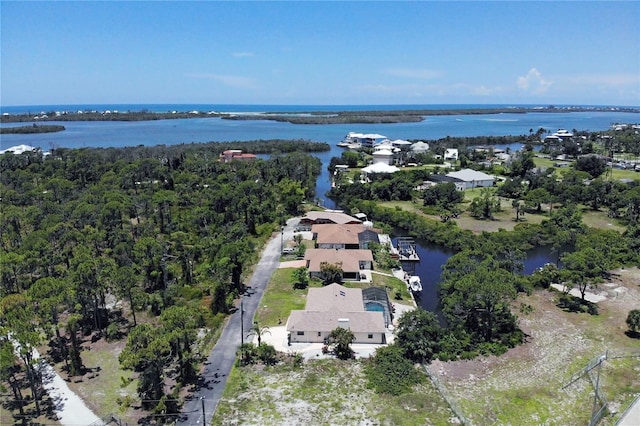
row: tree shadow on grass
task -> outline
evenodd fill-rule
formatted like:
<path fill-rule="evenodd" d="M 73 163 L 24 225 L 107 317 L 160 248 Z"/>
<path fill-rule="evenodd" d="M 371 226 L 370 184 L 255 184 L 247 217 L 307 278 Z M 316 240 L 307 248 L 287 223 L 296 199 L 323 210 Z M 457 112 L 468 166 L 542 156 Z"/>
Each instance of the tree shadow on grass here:
<path fill-rule="evenodd" d="M 630 338 L 635 339 L 640 339 L 640 332 L 636 331 L 627 330 L 626 332 L 625 330 L 625 335 Z"/>

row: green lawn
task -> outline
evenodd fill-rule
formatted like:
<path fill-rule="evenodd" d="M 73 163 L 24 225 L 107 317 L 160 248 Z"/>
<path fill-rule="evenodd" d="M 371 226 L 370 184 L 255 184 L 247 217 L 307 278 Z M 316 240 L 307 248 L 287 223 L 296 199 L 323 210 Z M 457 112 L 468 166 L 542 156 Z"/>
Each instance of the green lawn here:
<path fill-rule="evenodd" d="M 300 310 L 305 308 L 307 289 L 294 289 L 293 285 L 295 281 L 293 277 L 294 268 L 282 268 L 274 271 L 262 297 L 260 306 L 255 315 L 255 320 L 262 326 L 275 326 L 284 324 L 292 310 Z M 318 282 L 311 281 L 309 286 L 320 286 Z"/>
<path fill-rule="evenodd" d="M 605 179 L 612 180 L 627 179 L 640 180 L 640 172 L 636 172 L 632 170 L 623 170 L 614 168 L 612 169 L 608 169 L 602 177 Z M 554 164 L 558 162 L 558 160 L 554 160 L 547 158 L 535 156 L 534 161 L 536 167 L 553 168 Z M 573 162 L 570 162 L 572 166 L 565 168 L 556 168 L 556 171 L 561 175 L 562 175 L 573 166 Z"/>

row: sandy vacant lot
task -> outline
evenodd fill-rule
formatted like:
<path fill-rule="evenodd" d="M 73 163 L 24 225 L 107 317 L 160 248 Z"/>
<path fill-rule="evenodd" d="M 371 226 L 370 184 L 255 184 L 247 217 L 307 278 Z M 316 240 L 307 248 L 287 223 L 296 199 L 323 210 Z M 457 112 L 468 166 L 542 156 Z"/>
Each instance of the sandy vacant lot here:
<path fill-rule="evenodd" d="M 611 282 L 597 286 L 609 295 L 607 299 L 598 303 L 600 316 L 562 312 L 555 304 L 557 292 L 539 291 L 530 296 L 519 299 L 518 303 L 530 305 L 534 310 L 529 314 L 519 313 L 520 326 L 529 336 L 527 344 L 513 349 L 501 357 L 488 357 L 469 361 L 447 362 L 434 361 L 432 369 L 474 424 L 506 424 L 520 418 L 519 424 L 578 424 L 583 425 L 589 422 L 593 405 L 593 385 L 586 376 L 562 391 L 563 386 L 592 359 L 608 350 L 608 359 L 603 364 L 600 380 L 611 414 L 600 424 L 612 424 L 640 390 L 640 341 L 627 336 L 626 316 L 630 310 L 640 308 L 640 269 L 615 270 Z"/>

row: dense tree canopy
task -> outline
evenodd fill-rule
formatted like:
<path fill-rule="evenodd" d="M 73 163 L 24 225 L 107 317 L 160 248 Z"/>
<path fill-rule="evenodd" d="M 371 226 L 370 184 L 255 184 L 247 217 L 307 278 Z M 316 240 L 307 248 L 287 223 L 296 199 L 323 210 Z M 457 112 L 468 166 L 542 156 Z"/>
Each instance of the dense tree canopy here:
<path fill-rule="evenodd" d="M 321 170 L 321 160 L 303 153 L 274 154 L 266 160 L 218 162 L 220 152 L 237 144 L 194 144 L 190 145 L 96 149 L 55 149 L 46 157 L 40 151 L 0 155 L 0 191 L 3 199 L 0 223 L 0 324 L 25 348 L 23 363 L 30 376 L 34 396 L 39 395 L 39 382 L 27 349 L 39 345 L 42 335 L 53 336 L 52 351 L 67 360 L 71 375 L 83 371 L 80 346 L 86 336 L 115 338 L 132 330 L 120 359 L 124 367 L 140 373 L 139 390 L 142 399 L 159 402 L 166 393 L 163 380 L 169 375 L 182 386 L 195 378 L 197 360 L 191 351 L 196 339 L 195 330 L 207 322 L 210 329 L 217 326 L 235 298 L 244 289 L 243 276 L 248 265 L 256 258 L 255 248 L 269 238 L 287 216 L 297 214 L 303 200 L 313 200 L 316 180 Z M 311 150 L 324 148 L 305 142 L 274 142 L 240 144 L 243 150 L 260 147 L 261 152 L 289 151 L 294 147 Z M 145 311 L 157 316 L 155 325 L 137 323 L 136 312 Z M 115 301 L 125 301 L 126 310 L 115 309 Z M 201 312 L 202 305 L 211 308 Z M 2 378 L 10 379 L 9 371 Z"/>

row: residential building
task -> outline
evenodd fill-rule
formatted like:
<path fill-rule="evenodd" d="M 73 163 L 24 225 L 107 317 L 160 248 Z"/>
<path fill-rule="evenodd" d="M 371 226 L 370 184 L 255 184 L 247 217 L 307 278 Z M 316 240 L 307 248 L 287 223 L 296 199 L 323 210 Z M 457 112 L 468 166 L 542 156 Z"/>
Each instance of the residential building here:
<path fill-rule="evenodd" d="M 348 288 L 335 283 L 321 288 L 309 288 L 305 310 L 296 310 L 292 311 L 287 321 L 286 328 L 291 343 L 319 343 L 326 342 L 331 332 L 339 327 L 349 329 L 354 335 L 355 339 L 353 343 L 386 344 L 384 312 L 375 311 L 367 311 L 362 289 Z"/>
<path fill-rule="evenodd" d="M 322 263 L 326 263 L 335 265 L 339 264 L 343 272 L 342 279 L 345 280 L 359 281 L 362 277 L 366 277 L 366 271 L 371 271 L 373 268 L 373 256 L 371 250 L 355 249 L 350 250 L 330 249 L 307 249 L 305 253 L 306 266 L 312 278 L 322 278 Z"/>
<path fill-rule="evenodd" d="M 352 216 L 346 214 L 342 211 L 332 210 L 327 210 L 323 211 L 308 211 L 305 216 L 301 218 L 299 224 L 305 226 L 309 226 L 317 224 L 361 224 L 362 221 Z"/>
<path fill-rule="evenodd" d="M 228 163 L 235 160 L 242 161 L 249 161 L 257 159 L 256 154 L 244 153 L 240 150 L 226 150 L 220 154 L 220 160 L 224 163 Z"/>
<path fill-rule="evenodd" d="M 368 225 L 362 224 L 347 224 L 343 225 L 333 224 L 320 224 L 313 225 L 311 229 L 316 248 L 323 249 L 369 249 L 371 243 L 380 243 L 378 233 Z"/>
<path fill-rule="evenodd" d="M 464 185 L 464 189 L 469 189 L 479 187 L 492 187 L 495 182 L 495 177 L 491 175 L 470 169 L 464 169 L 459 171 L 447 173 L 446 177 L 450 179 L 454 182 L 459 182 Z"/>

